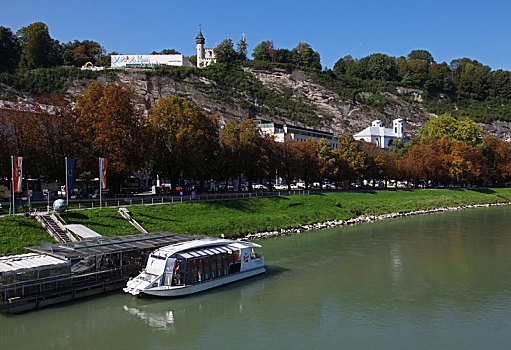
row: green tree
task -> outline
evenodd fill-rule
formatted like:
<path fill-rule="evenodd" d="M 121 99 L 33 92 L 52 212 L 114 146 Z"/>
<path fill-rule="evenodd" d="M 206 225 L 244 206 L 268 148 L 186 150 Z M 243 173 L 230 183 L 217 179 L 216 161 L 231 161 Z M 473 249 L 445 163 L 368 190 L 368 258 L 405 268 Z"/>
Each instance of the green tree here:
<path fill-rule="evenodd" d="M 98 43 L 93 41 L 87 40 L 81 41 L 75 40 L 74 42 L 70 42 L 62 45 L 62 53 L 64 65 L 71 65 L 81 67 L 87 62 L 91 62 L 96 65 L 97 63 L 105 53 L 104 48 Z"/>
<path fill-rule="evenodd" d="M 152 52 L 151 55 L 160 55 L 158 54 L 165 55 L 180 54 L 180 52 L 174 49 L 164 49 L 159 52 L 155 51 Z"/>
<path fill-rule="evenodd" d="M 30 69 L 35 68 L 56 66 L 59 62 L 59 58 L 60 44 L 50 37 L 47 25 L 41 22 L 36 22 L 17 31 L 17 36 L 21 45 L 21 56 L 20 63 L 21 67 Z"/>
<path fill-rule="evenodd" d="M 294 57 L 293 52 L 287 49 L 276 49 L 278 50 L 274 50 L 274 58 L 275 62 L 286 64 L 293 64 L 294 62 Z"/>
<path fill-rule="evenodd" d="M 255 47 L 252 56 L 256 61 L 265 61 L 270 62 L 274 61 L 275 50 L 274 45 L 272 41 L 267 40 L 262 42 Z"/>
<path fill-rule="evenodd" d="M 451 140 L 462 142 L 472 145 L 476 145 L 481 143 L 483 132 L 481 128 L 476 125 L 474 121 L 466 117 L 457 119 L 448 113 L 431 118 L 420 130 L 419 141 L 426 144 L 432 140 L 438 140 L 445 136 L 446 137 Z"/>
<path fill-rule="evenodd" d="M 492 73 L 493 79 L 493 87 L 497 96 L 502 99 L 507 100 L 511 100 L 511 72 L 502 70 L 497 70 Z"/>
<path fill-rule="evenodd" d="M 309 44 L 301 42 L 295 47 L 292 51 L 295 57 L 295 65 L 321 70 L 320 57 L 319 53 L 313 50 Z"/>
<path fill-rule="evenodd" d="M 484 65 L 477 61 L 466 58 L 452 60 L 450 66 L 453 75 L 453 79 L 458 91 L 462 96 L 475 99 L 482 100 L 486 98 L 488 94 L 491 78 L 490 74 L 491 70 L 490 67 Z"/>
<path fill-rule="evenodd" d="M 232 40 L 230 39 L 224 39 L 214 50 L 214 51 L 217 62 L 222 63 L 231 63 L 235 62 L 238 58 L 238 55 L 234 49 Z"/>
<path fill-rule="evenodd" d="M 18 64 L 20 55 L 20 49 L 17 40 L 15 36 L 10 29 L 2 26 L 0 26 L 0 72 L 10 71 L 14 71 Z"/>
<path fill-rule="evenodd" d="M 237 43 L 237 47 L 236 51 L 238 58 L 238 60 L 245 61 L 247 60 L 247 48 L 248 46 L 245 39 L 243 38 Z"/>
<path fill-rule="evenodd" d="M 366 73 L 366 78 L 370 79 L 377 80 L 391 81 L 397 79 L 397 70 L 395 60 L 389 56 L 384 54 L 376 53 L 361 59 L 361 63 L 365 69 Z"/>
<path fill-rule="evenodd" d="M 450 69 L 448 65 L 444 62 L 440 64 L 435 63 L 429 66 L 428 70 L 429 76 L 429 86 L 430 92 L 441 92 L 450 93 L 454 90 L 454 86 Z"/>
<path fill-rule="evenodd" d="M 420 60 L 425 61 L 430 65 L 435 62 L 430 52 L 426 50 L 413 50 L 407 55 L 408 60 Z"/>

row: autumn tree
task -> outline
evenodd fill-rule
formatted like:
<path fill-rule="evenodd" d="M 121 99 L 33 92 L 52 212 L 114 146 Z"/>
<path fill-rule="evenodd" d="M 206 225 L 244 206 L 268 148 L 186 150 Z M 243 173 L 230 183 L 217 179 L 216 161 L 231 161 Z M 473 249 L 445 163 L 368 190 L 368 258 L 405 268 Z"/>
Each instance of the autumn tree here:
<path fill-rule="evenodd" d="M 317 154 L 319 170 L 320 186 L 322 188 L 324 179 L 328 179 L 331 181 L 333 181 L 335 171 L 337 166 L 338 154 L 335 149 L 332 148 L 327 140 L 322 137 L 317 143 Z"/>
<path fill-rule="evenodd" d="M 290 139 L 286 139 L 285 142 L 278 142 L 275 144 L 276 148 L 277 160 L 277 171 L 280 176 L 284 178 L 289 190 L 291 190 L 291 182 L 297 178 L 298 159 L 297 161 L 298 153 L 296 144 L 301 141 Z"/>
<path fill-rule="evenodd" d="M 263 178 L 269 176 L 269 159 L 267 154 L 265 154 L 264 139 L 260 128 L 256 126 L 252 119 L 246 119 L 240 123 L 239 127 L 240 131 L 240 155 L 241 153 L 240 163 L 241 171 L 247 179 L 249 183 L 249 189 L 252 190 L 252 184 L 254 180 Z"/>
<path fill-rule="evenodd" d="M 299 141 L 295 143 L 296 161 L 296 173 L 297 177 L 305 182 L 305 188 L 307 189 L 312 181 L 316 180 L 320 181 L 320 161 L 318 158 L 318 143 L 314 138 L 310 138 L 305 141 Z"/>
<path fill-rule="evenodd" d="M 116 181 L 122 180 L 133 172 L 142 169 L 146 142 L 146 120 L 138 111 L 135 105 L 135 96 L 133 90 L 126 85 L 115 83 L 103 84 L 99 82 L 94 82 L 87 86 L 85 93 L 77 97 L 76 111 L 77 115 L 76 124 L 80 132 L 80 140 L 79 159 L 76 165 L 83 171 L 91 171 L 94 175 L 98 170 L 98 157 L 108 158 L 108 173 L 110 178 Z"/>
<path fill-rule="evenodd" d="M 214 173 L 218 150 L 217 115 L 209 115 L 185 98 L 173 96 L 159 100 L 156 106 L 149 110 L 149 123 L 152 133 L 151 170 L 154 174 L 160 175 L 171 180 L 172 185 L 174 188 L 179 179 L 198 180 L 210 179 Z"/>
<path fill-rule="evenodd" d="M 355 180 L 363 178 L 366 171 L 368 165 L 368 161 L 366 153 L 361 150 L 361 141 L 355 140 L 351 134 L 344 134 L 339 137 L 339 151 L 342 158 L 344 158 L 348 165 L 348 173 L 343 177 L 347 180 Z"/>
<path fill-rule="evenodd" d="M 511 143 L 500 140 L 493 136 L 487 136 L 483 138 L 482 149 L 482 155 L 486 169 L 486 179 L 493 182 L 496 184 L 501 184 L 511 179 Z"/>

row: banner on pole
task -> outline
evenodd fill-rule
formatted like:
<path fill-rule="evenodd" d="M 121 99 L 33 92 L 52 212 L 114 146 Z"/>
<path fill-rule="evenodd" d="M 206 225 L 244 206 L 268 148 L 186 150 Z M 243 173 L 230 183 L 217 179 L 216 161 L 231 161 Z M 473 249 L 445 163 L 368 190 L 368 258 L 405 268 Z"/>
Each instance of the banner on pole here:
<path fill-rule="evenodd" d="M 17 193 L 22 192 L 22 163 L 23 157 L 19 157 L 15 156 L 14 155 L 13 160 L 14 186 L 14 192 Z"/>
<path fill-rule="evenodd" d="M 67 173 L 67 179 L 68 191 L 70 192 L 74 190 L 74 173 L 75 159 L 73 158 L 66 158 L 67 162 L 66 161 Z"/>
<path fill-rule="evenodd" d="M 99 158 L 99 162 L 100 182 L 100 187 L 101 189 L 105 189 L 106 187 L 106 179 L 107 163 L 107 159 L 105 158 Z"/>

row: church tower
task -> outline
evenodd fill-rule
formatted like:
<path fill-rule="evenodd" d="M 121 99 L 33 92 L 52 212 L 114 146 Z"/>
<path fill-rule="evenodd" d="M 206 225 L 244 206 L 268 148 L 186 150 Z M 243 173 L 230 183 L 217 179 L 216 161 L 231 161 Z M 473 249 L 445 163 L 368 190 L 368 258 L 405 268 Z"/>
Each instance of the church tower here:
<path fill-rule="evenodd" d="M 202 62 L 204 61 L 205 57 L 205 53 L 204 49 L 205 39 L 200 29 L 199 32 L 195 40 L 196 40 L 197 58 L 197 66 L 200 67 L 202 66 Z"/>
<path fill-rule="evenodd" d="M 394 120 L 393 121 L 393 131 L 396 137 L 399 138 L 403 138 L 405 134 L 405 130 L 404 129 L 405 123 L 403 119 L 399 118 Z"/>

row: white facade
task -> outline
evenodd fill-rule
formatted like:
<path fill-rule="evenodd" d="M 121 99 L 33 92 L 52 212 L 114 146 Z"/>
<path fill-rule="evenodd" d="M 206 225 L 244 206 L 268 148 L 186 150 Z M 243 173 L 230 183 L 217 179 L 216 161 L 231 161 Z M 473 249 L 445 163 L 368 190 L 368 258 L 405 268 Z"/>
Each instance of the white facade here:
<path fill-rule="evenodd" d="M 204 36 L 202 34 L 200 30 L 199 33 L 196 38 L 196 42 L 197 46 L 196 45 L 197 53 L 197 67 L 202 68 L 206 67 L 212 63 L 216 63 L 216 58 L 213 49 L 209 48 L 204 48 L 205 40 Z"/>
<path fill-rule="evenodd" d="M 379 147 L 384 149 L 388 149 L 394 140 L 399 139 L 403 139 L 406 143 L 405 135 L 405 131 L 404 127 L 405 121 L 400 118 L 393 120 L 393 128 L 385 128 L 380 120 L 376 120 L 372 122 L 371 126 L 358 133 L 353 136 L 355 140 L 360 140 L 373 143 Z"/>
<path fill-rule="evenodd" d="M 111 55 L 111 67 L 114 68 L 139 67 L 155 66 L 166 65 L 170 66 L 193 67 L 193 64 L 185 57 L 181 54 L 173 54 L 169 55 Z"/>
<path fill-rule="evenodd" d="M 338 148 L 338 141 L 332 133 L 325 132 L 303 128 L 297 127 L 265 121 L 259 120 L 254 121 L 264 134 L 273 136 L 276 142 L 285 142 L 285 138 L 296 140 L 306 141 L 307 139 L 312 138 L 319 140 L 323 138 L 327 140 L 331 148 Z"/>

